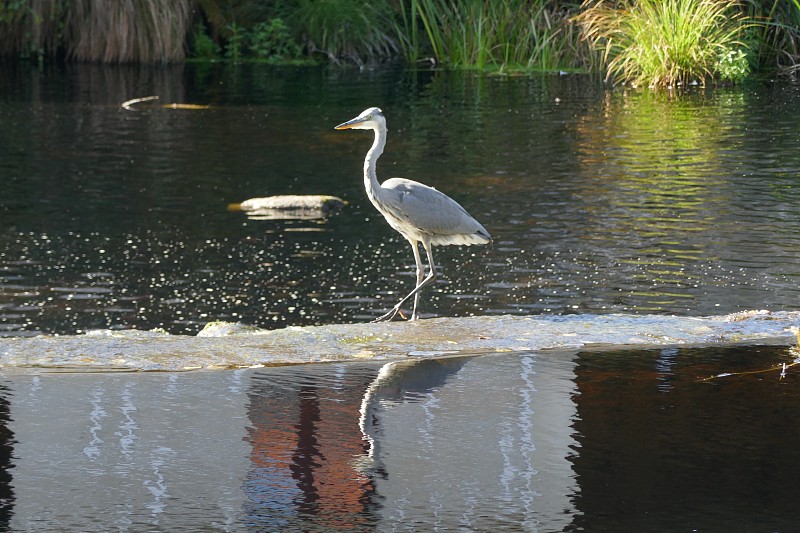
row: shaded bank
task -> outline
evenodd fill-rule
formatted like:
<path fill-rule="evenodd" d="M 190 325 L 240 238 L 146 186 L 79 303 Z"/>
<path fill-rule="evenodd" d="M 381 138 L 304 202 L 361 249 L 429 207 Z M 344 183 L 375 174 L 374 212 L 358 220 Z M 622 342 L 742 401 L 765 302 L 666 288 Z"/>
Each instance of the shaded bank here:
<path fill-rule="evenodd" d="M 179 61 L 185 58 L 185 44 L 195 6 L 193 0 L 150 0 L 135 2 L 100 2 L 93 0 L 32 0 L 0 5 L 0 55 L 30 57 L 41 59 L 59 57 L 77 61 L 112 63 L 128 62 L 149 63 Z"/>
<path fill-rule="evenodd" d="M 601 72 L 607 67 L 585 40 L 587 25 L 575 23 L 575 15 L 598 9 L 606 13 L 613 28 L 624 28 L 626 13 L 640 7 L 667 5 L 718 8 L 734 18 L 742 17 L 736 34 L 747 28 L 740 46 L 749 56 L 727 56 L 719 76 L 731 80 L 743 65 L 795 74 L 800 56 L 800 3 L 796 0 L 766 0 L 741 3 L 724 0 L 697 0 L 673 2 L 587 0 L 582 3 L 547 0 L 505 0 L 501 2 L 429 0 L 378 1 L 344 0 L 271 2 L 204 0 L 144 0 L 137 2 L 100 2 L 93 0 L 30 0 L 0 5 L 0 55 L 44 59 L 59 57 L 71 60 L 99 62 L 174 62 L 189 57 L 238 61 L 246 58 L 272 62 L 288 62 L 312 59 L 336 63 L 375 64 L 400 56 L 409 64 L 422 61 L 459 68 L 499 70 L 578 69 Z M 671 23 L 656 20 L 646 25 L 645 34 L 661 34 L 651 39 L 656 49 L 641 57 L 658 56 L 664 50 L 656 44 L 673 33 Z M 721 52 L 712 41 L 700 43 L 699 50 Z M 692 62 L 696 53 L 686 52 L 682 60 Z M 602 43 L 612 48 L 618 45 L 615 39 Z M 682 26 L 694 28 L 698 22 L 690 22 Z M 708 61 L 701 58 L 701 71 Z"/>

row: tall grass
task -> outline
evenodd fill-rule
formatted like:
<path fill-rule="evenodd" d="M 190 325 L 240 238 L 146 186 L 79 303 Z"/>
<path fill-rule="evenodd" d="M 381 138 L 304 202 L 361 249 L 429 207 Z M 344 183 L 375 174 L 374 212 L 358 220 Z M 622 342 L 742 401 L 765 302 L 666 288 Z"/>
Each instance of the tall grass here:
<path fill-rule="evenodd" d="M 607 77 L 636 85 L 667 86 L 718 77 L 747 75 L 745 47 L 742 37 L 746 25 L 736 0 L 630 0 L 607 2 L 600 0 L 585 0 L 583 10 L 575 19 L 583 28 L 587 40 L 597 49 L 604 53 Z"/>
<path fill-rule="evenodd" d="M 343 59 L 362 64 L 393 55 L 399 48 L 392 34 L 390 18 L 391 8 L 385 0 L 370 1 L 362 0 L 298 0 L 294 14 L 287 19 L 294 26 L 310 53 L 322 53 L 335 63 Z"/>
<path fill-rule="evenodd" d="M 758 48 L 759 62 L 766 66 L 772 66 L 785 73 L 789 74 L 800 75 L 800 0 L 769 0 L 765 2 L 751 0 L 747 3 L 749 16 L 756 24 L 752 31 L 752 38 Z"/>
<path fill-rule="evenodd" d="M 405 57 L 411 62 L 420 61 L 424 50 L 429 50 L 434 61 L 453 67 L 482 69 L 512 67 L 550 70 L 563 66 L 567 55 L 576 53 L 577 47 L 572 45 L 568 25 L 569 11 L 557 7 L 557 3 L 545 0 L 508 0 L 500 2 L 487 0 L 400 0 L 401 24 L 398 33 L 406 38 L 400 40 Z"/>
<path fill-rule="evenodd" d="M 643 85 L 669 85 L 712 77 L 735 79 L 745 76 L 751 66 L 771 66 L 800 75 L 800 0 L 587 0 L 579 1 L 539 0 L 0 0 L 0 55 L 39 58 L 53 57 L 95 62 L 163 62 L 183 60 L 188 43 L 196 56 L 293 60 L 303 57 L 322 57 L 334 61 L 360 64 L 380 62 L 401 53 L 410 64 L 428 58 L 441 65 L 457 68 L 547 70 L 571 68 L 602 71 L 612 79 Z"/>
<path fill-rule="evenodd" d="M 62 54 L 71 59 L 94 62 L 165 62 L 182 60 L 185 55 L 184 45 L 191 20 L 194 0 L 18 0 L 14 2 L 0 2 L 0 53 L 25 57 L 36 56 L 40 58 Z"/>
<path fill-rule="evenodd" d="M 13 2 L 0 2 L 0 52 L 9 55 L 14 55 L 27 58 L 32 57 L 42 59 L 47 55 L 55 55 L 60 45 L 60 30 L 64 7 L 61 2 L 55 2 L 51 0 L 28 0 Z"/>
<path fill-rule="evenodd" d="M 185 54 L 184 46 L 191 19 L 193 0 L 115 0 L 111 2 L 104 0 L 72 0 L 64 29 L 68 57 L 83 61 L 112 63 L 117 62 L 165 62 L 183 59 Z"/>

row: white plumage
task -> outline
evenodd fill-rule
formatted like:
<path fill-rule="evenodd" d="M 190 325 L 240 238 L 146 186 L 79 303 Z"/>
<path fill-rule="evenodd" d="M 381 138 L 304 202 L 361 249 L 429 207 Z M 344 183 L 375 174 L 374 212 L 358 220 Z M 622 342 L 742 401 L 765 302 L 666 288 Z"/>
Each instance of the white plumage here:
<path fill-rule="evenodd" d="M 349 129 L 372 129 L 375 134 L 374 141 L 366 156 L 364 166 L 364 183 L 367 194 L 372 203 L 384 216 L 389 224 L 409 241 L 413 249 L 417 270 L 417 283 L 414 289 L 388 312 L 375 321 L 390 320 L 399 313 L 402 305 L 413 296 L 415 301 L 411 319 L 418 319 L 417 309 L 421 290 L 435 279 L 436 271 L 431 249 L 432 245 L 461 245 L 484 244 L 490 242 L 491 237 L 484 227 L 466 212 L 464 208 L 454 200 L 440 191 L 416 181 L 394 177 L 381 184 L 377 181 L 376 164 L 384 149 L 387 135 L 386 121 L 381 110 L 373 106 L 353 119 L 337 126 L 336 130 Z M 420 242 L 425 248 L 429 264 L 429 274 L 425 276 L 418 246 Z"/>

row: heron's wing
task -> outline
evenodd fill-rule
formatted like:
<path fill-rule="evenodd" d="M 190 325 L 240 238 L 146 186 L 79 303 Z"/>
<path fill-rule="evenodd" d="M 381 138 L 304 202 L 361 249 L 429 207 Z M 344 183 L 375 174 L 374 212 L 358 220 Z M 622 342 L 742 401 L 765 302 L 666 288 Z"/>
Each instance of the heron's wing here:
<path fill-rule="evenodd" d="M 435 237 L 446 237 L 458 235 L 477 235 L 488 241 L 489 235 L 485 228 L 466 212 L 464 208 L 454 200 L 436 189 L 412 180 L 393 178 L 384 182 L 381 187 L 386 191 L 384 198 L 384 208 L 388 213 L 399 221 L 409 225 L 420 232 Z"/>

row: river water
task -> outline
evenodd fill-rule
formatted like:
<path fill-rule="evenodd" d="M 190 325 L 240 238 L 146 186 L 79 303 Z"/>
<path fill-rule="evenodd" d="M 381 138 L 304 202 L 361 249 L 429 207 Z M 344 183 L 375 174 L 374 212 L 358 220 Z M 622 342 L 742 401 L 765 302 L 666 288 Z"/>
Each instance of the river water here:
<path fill-rule="evenodd" d="M 369 70 L 202 64 L 161 68 L 3 64 L 0 71 L 0 529 L 18 531 L 793 531 L 800 520 L 794 500 L 799 472 L 794 417 L 800 405 L 791 326 L 796 327 L 800 240 L 800 86 L 766 79 L 736 88 L 690 88 L 681 94 L 611 89 L 586 76 L 556 74 L 513 77 L 390 68 Z M 489 246 L 435 249 L 442 276 L 424 296 L 421 323 L 368 325 L 413 285 L 413 254 L 367 201 L 360 174 L 370 134 L 332 128 L 372 105 L 384 108 L 390 136 L 378 175 L 416 178 L 454 196 L 495 238 Z M 333 194 L 348 202 L 343 211 L 323 219 L 254 220 L 226 207 L 247 198 L 278 194 Z M 207 322 L 233 322 L 234 336 L 196 337 Z M 121 102 L 152 94 L 160 99 L 123 110 Z M 757 309 L 775 312 L 701 318 Z M 330 361 L 299 366 L 269 366 L 302 361 Z M 160 106 L 173 103 L 200 106 L 189 110 Z"/>
<path fill-rule="evenodd" d="M 791 358 L 785 347 L 688 349 L 670 348 L 618 352 L 560 351 L 430 359 L 415 358 L 384 365 L 373 362 L 316 364 L 252 370 L 138 373 L 6 373 L 0 391 L 0 524 L 8 531 L 345 531 L 500 531 L 523 532 L 586 531 L 795 531 L 800 515 L 795 503 L 799 456 L 796 414 L 800 398 L 798 372 L 745 374 Z M 741 373 L 705 381 L 722 370 Z"/>
<path fill-rule="evenodd" d="M 608 89 L 584 76 L 487 77 L 475 74 L 385 69 L 372 71 L 192 65 L 152 69 L 81 66 L 43 69 L 4 65 L 0 82 L 0 177 L 4 188 L 0 203 L 0 325 L 3 335 L 70 334 L 97 329 L 162 328 L 171 333 L 195 334 L 210 320 L 231 320 L 262 327 L 359 322 L 377 316 L 413 285 L 412 251 L 371 206 L 363 190 L 361 170 L 371 133 L 332 129 L 371 105 L 383 107 L 390 129 L 387 149 L 379 165 L 380 177 L 404 176 L 426 182 L 455 197 L 495 237 L 491 246 L 436 249 L 442 277 L 423 299 L 423 316 L 624 312 L 693 315 L 723 314 L 750 308 L 794 309 L 798 298 L 800 202 L 797 179 L 800 169 L 800 86 L 768 81 L 735 89 L 692 89 L 682 96 Z M 286 194 L 334 194 L 349 202 L 343 212 L 324 221 L 254 221 L 225 208 L 246 198 Z M 160 103 L 211 105 L 206 111 L 151 108 L 144 104 L 129 112 L 119 105 L 127 99 L 158 94 Z"/>

